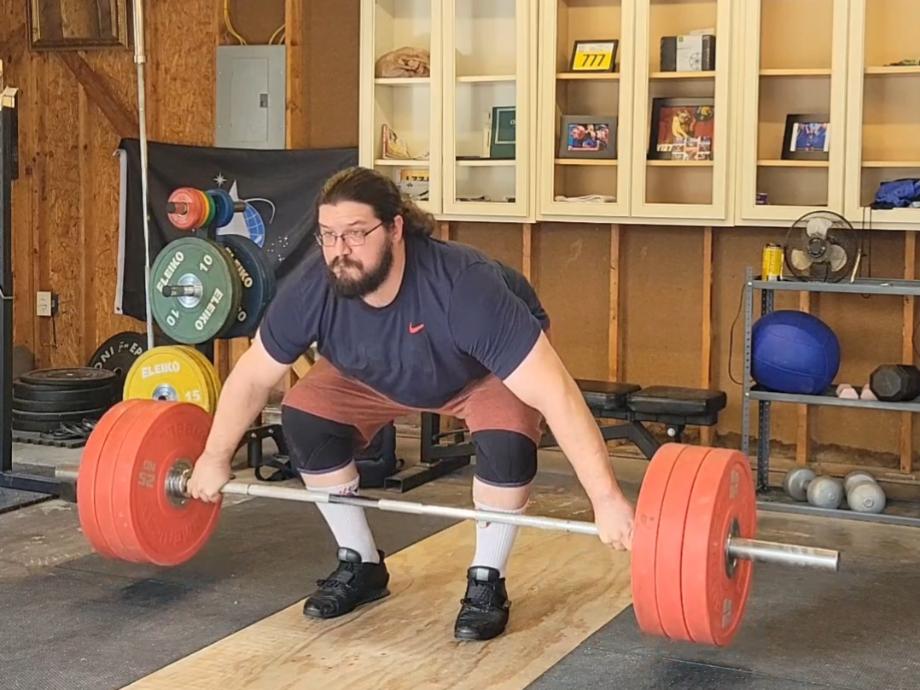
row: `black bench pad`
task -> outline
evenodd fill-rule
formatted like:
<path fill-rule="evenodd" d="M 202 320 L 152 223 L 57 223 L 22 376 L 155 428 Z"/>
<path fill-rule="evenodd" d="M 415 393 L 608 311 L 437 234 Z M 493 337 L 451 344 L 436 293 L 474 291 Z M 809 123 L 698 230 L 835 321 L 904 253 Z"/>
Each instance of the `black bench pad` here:
<path fill-rule="evenodd" d="M 697 417 L 711 415 L 723 409 L 726 405 L 727 398 L 725 392 L 720 391 L 690 388 L 663 386 L 650 386 L 628 395 L 628 408 L 634 412 L 653 415 Z"/>
<path fill-rule="evenodd" d="M 723 391 L 669 386 L 653 386 L 642 388 L 635 384 L 579 379 L 577 382 L 588 406 L 597 417 L 638 421 L 657 422 L 675 426 L 692 425 L 710 426 L 717 423 L 719 412 L 726 407 L 727 397 Z"/>
<path fill-rule="evenodd" d="M 640 386 L 634 384 L 592 380 L 577 379 L 576 382 L 581 390 L 587 404 L 592 409 L 609 411 L 614 410 L 626 410 L 628 396 L 640 390 Z"/>

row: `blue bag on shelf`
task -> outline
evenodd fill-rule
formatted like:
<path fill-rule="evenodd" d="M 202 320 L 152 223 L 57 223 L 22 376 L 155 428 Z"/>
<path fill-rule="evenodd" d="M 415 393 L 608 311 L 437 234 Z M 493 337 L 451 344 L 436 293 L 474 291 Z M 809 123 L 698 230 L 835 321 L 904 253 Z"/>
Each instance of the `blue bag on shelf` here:
<path fill-rule="evenodd" d="M 885 181 L 880 184 L 871 207 L 875 209 L 886 209 L 907 207 L 916 202 L 920 202 L 920 179 L 908 178 L 903 178 L 897 180 Z"/>

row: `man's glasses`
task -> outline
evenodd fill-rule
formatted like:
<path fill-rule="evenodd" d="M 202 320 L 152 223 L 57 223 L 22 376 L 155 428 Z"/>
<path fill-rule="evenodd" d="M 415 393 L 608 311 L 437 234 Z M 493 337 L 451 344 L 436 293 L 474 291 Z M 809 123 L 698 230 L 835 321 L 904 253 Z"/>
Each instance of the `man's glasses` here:
<path fill-rule="evenodd" d="M 353 247 L 362 245 L 366 242 L 366 237 L 384 224 L 382 221 L 372 228 L 367 230 L 350 230 L 340 234 L 327 231 L 322 231 L 315 234 L 318 245 L 329 247 L 335 246 L 340 237 L 348 247 Z"/>

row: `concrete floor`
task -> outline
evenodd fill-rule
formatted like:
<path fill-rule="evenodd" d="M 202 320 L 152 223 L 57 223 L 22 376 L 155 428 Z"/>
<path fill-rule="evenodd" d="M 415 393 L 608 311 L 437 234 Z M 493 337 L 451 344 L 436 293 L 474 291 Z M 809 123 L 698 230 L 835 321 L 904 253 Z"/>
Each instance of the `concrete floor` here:
<path fill-rule="evenodd" d="M 760 512 L 760 538 L 841 549 L 841 571 L 835 575 L 758 564 L 744 625 L 731 649 L 716 650 L 641 636 L 630 608 L 617 617 L 537 681 L 532 687 L 703 688 L 920 688 L 920 653 L 912 635 L 920 626 L 920 608 L 914 604 L 920 583 L 920 533 L 917 528 L 857 522 L 843 519 Z M 285 554 L 245 576 L 257 581 L 227 583 L 218 575 L 235 555 L 265 549 L 277 555 L 279 540 L 289 539 L 286 509 L 260 499 L 227 500 L 227 520 L 242 527 L 234 534 L 229 526 L 193 569 L 163 576 L 148 569 L 104 567 L 81 538 L 74 504 L 52 500 L 0 515 L 0 634 L 4 638 L 2 688 L 117 687 L 268 614 L 246 600 L 247 585 L 278 596 L 270 611 L 297 599 L 303 591 L 278 589 L 303 581 L 302 563 Z M 567 462 L 557 451 L 541 451 L 541 469 L 529 513 L 590 520 L 590 507 Z M 129 611 L 167 609 L 166 617 L 134 632 L 136 644 L 117 646 L 120 638 L 112 637 L 110 655 L 65 641 L 84 635 L 110 635 L 124 609 L 113 606 L 112 592 Z M 467 468 L 407 493 L 404 499 L 468 507 L 471 470 Z M 17 444 L 14 452 L 18 467 L 77 464 L 81 451 Z M 416 517 L 393 516 L 387 549 L 400 548 L 450 523 L 420 520 L 409 531 L 404 526 Z M 626 491 L 634 496 L 647 463 L 640 459 L 615 456 L 613 465 Z M 194 609 L 199 594 L 211 613 L 208 626 L 178 623 L 178 607 Z M 410 462 L 417 457 L 417 439 L 399 437 L 399 454 Z M 329 548 L 326 532 L 315 524 L 312 540 Z M 83 675 L 61 674 L 59 667 L 83 667 Z M 170 658 L 163 639 L 172 625 Z M 89 614 L 79 605 L 88 599 L 95 603 Z M 251 479 L 251 471 L 239 470 L 239 479 Z M 69 622 L 73 629 L 65 636 L 58 634 Z M 366 492 L 398 499 L 392 493 Z M 218 608 L 208 596 L 218 596 Z"/>

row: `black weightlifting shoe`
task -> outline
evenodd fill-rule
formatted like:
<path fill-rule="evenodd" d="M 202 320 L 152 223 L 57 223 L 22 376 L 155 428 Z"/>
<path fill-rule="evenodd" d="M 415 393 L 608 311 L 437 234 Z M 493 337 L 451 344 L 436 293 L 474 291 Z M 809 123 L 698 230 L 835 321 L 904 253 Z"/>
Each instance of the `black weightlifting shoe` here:
<path fill-rule="evenodd" d="M 350 612 L 360 605 L 385 597 L 390 594 L 387 588 L 389 575 L 384 562 L 384 554 L 379 551 L 380 563 L 365 563 L 356 551 L 346 548 L 340 548 L 337 553 L 339 562 L 338 566 L 329 577 L 317 581 L 318 588 L 306 599 L 303 609 L 304 616 L 324 619 L 333 618 Z"/>
<path fill-rule="evenodd" d="M 462 640 L 488 640 L 500 635 L 505 629 L 509 616 L 510 602 L 507 595 L 504 578 L 499 577 L 499 571 L 491 567 L 476 566 L 469 568 L 466 595 L 461 601 L 461 608 L 455 623 L 455 638 Z"/>

